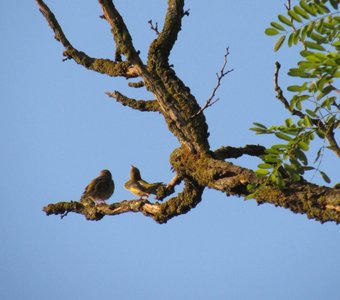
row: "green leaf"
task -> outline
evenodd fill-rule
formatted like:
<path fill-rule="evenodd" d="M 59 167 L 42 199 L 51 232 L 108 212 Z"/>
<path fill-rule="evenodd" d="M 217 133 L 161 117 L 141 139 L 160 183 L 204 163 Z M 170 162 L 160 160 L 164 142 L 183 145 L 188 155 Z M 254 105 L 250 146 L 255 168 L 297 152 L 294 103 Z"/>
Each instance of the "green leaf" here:
<path fill-rule="evenodd" d="M 298 14 L 293 10 L 289 10 L 288 13 L 288 15 L 294 19 L 296 21 L 300 23 L 302 22 L 302 20 Z"/>
<path fill-rule="evenodd" d="M 262 164 L 258 164 L 258 168 L 263 169 L 272 169 L 273 167 L 273 165 L 272 164 L 264 163 L 260 163 Z"/>
<path fill-rule="evenodd" d="M 299 181 L 301 177 L 300 176 L 298 172 L 293 168 L 289 165 L 288 164 L 284 164 L 284 168 L 289 174 L 289 175 L 293 181 Z"/>
<path fill-rule="evenodd" d="M 313 8 L 309 5 L 303 0 L 300 1 L 300 6 L 309 14 L 313 16 L 316 16 L 316 12 L 314 8 Z"/>
<path fill-rule="evenodd" d="M 308 24 L 307 28 L 306 33 L 307 31 L 307 35 L 308 35 L 313 31 L 316 24 L 314 21 L 312 21 Z"/>
<path fill-rule="evenodd" d="M 302 50 L 300 53 L 301 56 L 303 57 L 307 57 L 313 54 L 313 52 L 306 50 Z"/>
<path fill-rule="evenodd" d="M 321 176 L 326 183 L 330 183 L 332 181 L 330 179 L 325 172 L 321 171 L 319 171 Z"/>
<path fill-rule="evenodd" d="M 269 27 L 271 28 L 266 28 L 265 30 L 265 34 L 269 36 L 274 36 L 280 33 L 279 32 L 277 29 L 273 28 Z"/>
<path fill-rule="evenodd" d="M 287 127 L 291 127 L 292 125 L 292 120 L 293 119 L 289 118 L 285 120 L 285 123 Z"/>
<path fill-rule="evenodd" d="M 299 6 L 294 6 L 294 8 L 293 8 L 295 12 L 301 16 L 306 19 L 309 19 L 310 18 L 308 14 Z"/>
<path fill-rule="evenodd" d="M 249 200 L 254 198 L 255 197 L 255 193 L 250 193 L 252 194 L 248 194 L 245 198 L 244 196 L 244 200 Z"/>
<path fill-rule="evenodd" d="M 260 176 L 265 176 L 270 172 L 268 170 L 264 169 L 259 169 L 255 171 L 256 174 Z"/>
<path fill-rule="evenodd" d="M 330 10 L 320 2 L 320 4 L 319 2 L 316 6 L 316 8 L 319 14 L 323 14 L 330 13 Z"/>
<path fill-rule="evenodd" d="M 311 38 L 318 43 L 322 43 L 326 42 L 326 41 L 325 37 L 322 36 L 314 32 L 311 32 L 310 37 Z"/>
<path fill-rule="evenodd" d="M 324 96 L 328 94 L 335 89 L 334 88 L 334 87 L 330 85 L 329 85 L 325 87 L 322 91 L 324 95 Z"/>
<path fill-rule="evenodd" d="M 281 139 L 289 141 L 293 140 L 292 139 L 291 137 L 287 135 L 280 132 L 276 132 L 275 135 L 276 136 Z"/>
<path fill-rule="evenodd" d="M 280 163 L 281 161 L 281 159 L 276 155 L 274 155 L 279 153 L 280 152 L 274 149 L 267 149 L 266 152 L 271 153 L 262 157 L 262 158 L 265 162 L 270 163 Z"/>
<path fill-rule="evenodd" d="M 290 34 L 288 38 L 288 46 L 291 47 L 292 47 L 294 39 L 294 32 Z"/>
<path fill-rule="evenodd" d="M 287 146 L 286 144 L 276 144 L 272 146 L 272 149 L 276 149 L 280 151 L 283 150 L 284 150 L 288 147 Z"/>
<path fill-rule="evenodd" d="M 298 148 L 296 148 L 295 150 L 294 148 L 294 153 L 296 156 L 305 166 L 308 165 L 308 160 L 305 154 Z"/>
<path fill-rule="evenodd" d="M 266 129 L 268 128 L 266 126 L 262 124 L 257 122 L 253 122 L 254 125 L 261 128 Z"/>
<path fill-rule="evenodd" d="M 279 50 L 280 49 L 282 45 L 285 40 L 286 36 L 284 35 L 280 37 L 276 42 L 274 46 L 274 50 L 275 52 Z"/>
<path fill-rule="evenodd" d="M 271 22 L 270 25 L 275 28 L 281 31 L 284 31 L 285 29 L 282 25 L 276 22 Z"/>
<path fill-rule="evenodd" d="M 328 98 L 324 100 L 321 104 L 322 109 L 323 108 L 327 107 L 326 108 L 330 110 L 331 109 L 331 105 L 335 103 L 336 99 L 336 97 L 328 97 Z"/>
<path fill-rule="evenodd" d="M 303 122 L 306 127 L 312 127 L 312 124 L 309 116 L 305 115 L 304 118 L 304 122 Z"/>
<path fill-rule="evenodd" d="M 314 113 L 315 112 L 309 109 L 307 109 L 305 110 L 307 114 L 313 117 L 314 117 L 317 115 Z"/>
<path fill-rule="evenodd" d="M 293 92 L 300 92 L 302 91 L 301 86 L 297 85 L 291 85 L 293 86 L 288 86 L 287 89 L 288 91 Z"/>
<path fill-rule="evenodd" d="M 300 39 L 300 29 L 299 29 L 294 33 L 293 38 L 293 43 L 296 45 Z"/>
<path fill-rule="evenodd" d="M 296 103 L 296 107 L 298 110 L 302 110 L 302 108 L 301 101 L 297 101 Z"/>
<path fill-rule="evenodd" d="M 289 70 L 288 75 L 295 77 L 309 78 L 312 77 L 312 76 L 305 72 L 297 68 L 292 68 L 290 69 Z"/>
<path fill-rule="evenodd" d="M 309 150 L 309 146 L 306 142 L 300 141 L 298 144 L 300 148 L 304 151 L 308 151 Z"/>
<path fill-rule="evenodd" d="M 285 183 L 283 179 L 282 178 L 281 174 L 278 172 L 274 173 L 276 174 L 271 174 L 274 176 L 271 176 L 272 181 L 279 187 L 281 188 L 285 187 Z"/>
<path fill-rule="evenodd" d="M 282 15 L 279 15 L 278 18 L 280 21 L 286 25 L 290 26 L 290 27 L 292 26 L 292 22 L 286 17 Z"/>
<path fill-rule="evenodd" d="M 316 43 L 308 41 L 305 41 L 304 43 L 307 48 L 318 50 L 323 51 L 325 51 L 325 48 L 322 46 Z"/>
<path fill-rule="evenodd" d="M 252 191 L 259 185 L 255 184 L 249 184 L 248 183 L 247 188 L 248 191 Z"/>
<path fill-rule="evenodd" d="M 269 133 L 267 131 L 257 127 L 252 127 L 248 129 L 257 133 L 255 134 L 265 134 Z"/>
<path fill-rule="evenodd" d="M 316 131 L 317 136 L 318 135 L 320 139 L 324 139 L 325 138 L 325 134 L 319 129 Z"/>
<path fill-rule="evenodd" d="M 324 148 L 325 147 L 320 147 L 318 151 L 317 152 L 316 157 L 314 161 L 314 164 L 319 160 L 321 155 Z"/>

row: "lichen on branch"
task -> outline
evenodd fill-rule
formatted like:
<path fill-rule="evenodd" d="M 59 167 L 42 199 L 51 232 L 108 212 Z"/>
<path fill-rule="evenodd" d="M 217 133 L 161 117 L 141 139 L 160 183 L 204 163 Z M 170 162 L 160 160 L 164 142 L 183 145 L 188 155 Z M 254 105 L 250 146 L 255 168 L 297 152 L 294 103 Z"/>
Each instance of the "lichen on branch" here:
<path fill-rule="evenodd" d="M 107 94 L 123 105 L 141 111 L 161 113 L 170 131 L 178 140 L 180 147 L 173 150 L 170 156 L 170 163 L 176 174 L 169 184 L 157 190 L 156 199 L 164 201 L 153 203 L 145 199 L 125 200 L 110 204 L 95 205 L 92 201 L 80 201 L 60 202 L 48 205 L 43 209 L 47 215 L 54 214 L 64 217 L 70 212 L 84 215 L 87 220 L 99 220 L 106 216 L 111 216 L 129 212 L 138 212 L 152 218 L 159 223 L 165 223 L 173 217 L 186 213 L 196 206 L 202 199 L 203 192 L 206 187 L 220 191 L 229 196 L 252 197 L 260 204 L 267 203 L 282 207 L 322 222 L 331 221 L 340 222 L 340 189 L 315 185 L 301 178 L 295 183 L 284 177 L 285 187 L 279 187 L 269 183 L 266 177 L 260 176 L 252 170 L 237 165 L 225 160 L 246 155 L 260 157 L 266 153 L 266 148 L 260 145 L 247 145 L 243 147 L 224 146 L 214 151 L 210 150 L 208 126 L 203 111 L 214 102 L 215 93 L 223 77 L 231 71 L 225 71 L 228 50 L 216 85 L 211 96 L 202 108 L 190 90 L 178 76 L 169 61 L 170 54 L 177 40 L 182 24 L 183 17 L 188 14 L 184 9 L 184 0 L 169 0 L 163 28 L 157 31 L 157 36 L 149 46 L 146 65 L 140 58 L 140 52 L 135 49 L 130 33 L 124 21 L 111 0 L 99 0 L 105 20 L 109 23 L 116 46 L 116 60 L 92 58 L 85 53 L 74 48 L 68 40 L 54 15 L 42 0 L 36 0 L 40 10 L 55 34 L 56 39 L 65 47 L 64 55 L 88 69 L 111 76 L 119 76 L 127 78 L 138 77 L 139 82 L 128 84 L 132 87 L 143 87 L 153 95 L 151 100 L 139 100 L 127 97 L 117 91 Z M 288 108 L 285 98 L 277 82 L 278 70 L 276 76 L 276 90 L 278 99 Z M 184 182 L 183 190 L 175 194 L 175 188 L 180 182 Z M 330 145 L 333 137 L 329 136 Z"/>

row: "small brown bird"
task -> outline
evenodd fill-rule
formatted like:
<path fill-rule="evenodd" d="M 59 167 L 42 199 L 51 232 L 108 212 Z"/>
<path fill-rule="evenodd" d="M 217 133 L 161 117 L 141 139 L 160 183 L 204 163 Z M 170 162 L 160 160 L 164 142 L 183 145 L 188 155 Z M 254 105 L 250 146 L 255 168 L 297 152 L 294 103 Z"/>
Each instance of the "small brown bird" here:
<path fill-rule="evenodd" d="M 113 193 L 115 187 L 113 179 L 112 181 L 112 176 L 110 171 L 108 170 L 102 170 L 99 176 L 94 179 L 89 183 L 85 189 L 84 193 L 82 195 L 82 199 L 86 198 L 90 198 L 91 199 L 97 204 L 101 203 L 105 203 L 105 200 L 109 199 Z"/>
<path fill-rule="evenodd" d="M 159 186 L 163 185 L 164 184 L 160 182 L 154 183 L 149 183 L 142 179 L 140 173 L 139 169 L 132 165 L 131 164 L 130 175 L 130 180 L 125 183 L 124 186 L 127 189 L 133 194 L 141 197 L 141 198 L 145 197 L 149 197 L 150 194 L 155 194 Z"/>

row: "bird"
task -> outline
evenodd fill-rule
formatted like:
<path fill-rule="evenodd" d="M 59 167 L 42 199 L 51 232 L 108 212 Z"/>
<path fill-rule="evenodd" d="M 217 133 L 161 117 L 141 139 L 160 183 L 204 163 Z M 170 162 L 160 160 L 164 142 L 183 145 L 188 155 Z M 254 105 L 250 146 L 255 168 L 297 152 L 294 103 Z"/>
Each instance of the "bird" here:
<path fill-rule="evenodd" d="M 112 196 L 115 187 L 114 182 L 112 179 L 112 176 L 110 171 L 105 169 L 105 170 L 100 171 L 100 172 L 99 176 L 94 179 L 86 186 L 85 190 L 82 195 L 81 199 L 89 198 L 93 200 L 96 204 L 103 203 Z"/>
<path fill-rule="evenodd" d="M 124 185 L 124 187 L 130 191 L 133 194 L 141 197 L 141 198 L 150 196 L 150 194 L 156 194 L 158 187 L 162 186 L 164 184 L 160 182 L 154 183 L 149 183 L 142 179 L 141 176 L 139 169 L 132 165 L 131 164 L 130 174 L 130 178 Z"/>
<path fill-rule="evenodd" d="M 124 187 L 128 190 L 133 194 L 140 197 L 141 199 L 144 197 L 148 198 L 150 195 L 141 184 L 137 181 L 128 180 L 124 185 Z"/>

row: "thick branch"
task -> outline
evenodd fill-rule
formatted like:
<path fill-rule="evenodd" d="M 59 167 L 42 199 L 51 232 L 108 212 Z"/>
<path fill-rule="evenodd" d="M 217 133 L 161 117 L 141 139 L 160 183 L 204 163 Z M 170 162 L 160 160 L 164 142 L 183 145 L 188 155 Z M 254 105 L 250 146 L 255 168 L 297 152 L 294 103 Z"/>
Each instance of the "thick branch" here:
<path fill-rule="evenodd" d="M 164 65 L 168 65 L 168 60 L 171 50 L 175 43 L 177 39 L 178 34 L 181 29 L 181 22 L 184 15 L 184 9 L 183 11 L 184 4 L 184 0 L 168 0 L 168 4 L 167 13 L 165 17 L 164 25 L 162 31 L 158 34 L 156 39 L 152 43 L 149 50 L 148 61 L 148 66 L 152 65 L 154 61 L 157 61 L 157 64 Z"/>
<path fill-rule="evenodd" d="M 165 223 L 172 218 L 179 215 L 184 214 L 196 206 L 201 200 L 203 188 L 191 181 L 186 180 L 183 192 L 163 203 L 152 203 L 145 199 L 133 200 L 125 200 L 117 203 L 96 205 L 92 202 L 83 203 L 74 201 L 66 202 L 59 202 L 54 204 L 50 204 L 43 208 L 43 211 L 48 215 L 54 214 L 63 217 L 68 213 L 71 212 L 84 215 L 87 220 L 99 220 L 106 216 L 111 216 L 129 212 L 142 212 L 145 216 L 152 217 L 157 223 Z"/>
<path fill-rule="evenodd" d="M 130 62 L 115 62 L 111 60 L 107 59 L 93 58 L 89 56 L 85 53 L 76 49 L 72 45 L 68 40 L 64 34 L 62 29 L 54 15 L 45 3 L 41 0 L 36 0 L 37 3 L 41 12 L 47 21 L 52 30 L 54 31 L 56 40 L 62 43 L 65 48 L 64 55 L 68 58 L 72 59 L 77 63 L 83 66 L 88 69 L 110 76 L 121 76 L 129 78 L 135 77 L 138 75 L 130 70 L 131 66 Z"/>
<path fill-rule="evenodd" d="M 234 147 L 228 146 L 222 147 L 214 151 L 214 154 L 217 159 L 237 158 L 242 156 L 243 155 L 257 156 L 258 157 L 265 154 L 265 152 L 266 148 L 264 146 L 256 145 L 247 145 L 244 147 Z"/>
<path fill-rule="evenodd" d="M 330 127 L 325 125 L 320 119 L 317 119 L 309 117 L 309 119 L 311 123 L 322 131 L 328 141 L 330 145 L 330 149 L 332 149 L 340 158 L 340 149 L 335 138 L 334 128 L 331 125 Z M 298 110 L 290 108 L 289 102 L 287 100 L 284 96 L 281 88 L 279 85 L 278 81 L 279 71 L 281 66 L 279 62 L 276 62 L 275 65 L 276 66 L 274 76 L 274 87 L 277 94 L 276 98 L 280 100 L 283 104 L 286 109 L 293 115 L 295 115 L 301 118 L 302 119 L 304 119 L 306 115 L 302 112 Z"/>
<path fill-rule="evenodd" d="M 121 103 L 123 106 L 127 106 L 134 109 L 144 112 L 146 111 L 149 112 L 159 112 L 159 106 L 157 101 L 155 100 L 138 100 L 126 97 L 117 91 L 115 91 L 111 93 L 110 92 L 106 92 L 106 94 L 110 97 L 115 98 L 117 102 Z"/>
<path fill-rule="evenodd" d="M 193 111 L 198 111 L 199 107 L 194 97 L 190 94 L 190 90 L 178 79 L 173 71 L 169 68 L 159 68 L 157 72 L 149 72 L 142 62 L 138 53 L 133 46 L 131 37 L 122 18 L 111 1 L 107 0 L 98 0 L 102 7 L 105 19 L 110 23 L 116 44 L 122 54 L 127 58 L 128 62 L 115 62 L 108 60 L 101 60 L 90 58 L 86 54 L 75 49 L 66 38 L 53 14 L 41 0 L 37 0 L 38 5 L 55 32 L 57 39 L 63 43 L 66 49 L 65 54 L 78 62 L 87 68 L 113 76 L 119 76 L 132 77 L 141 76 L 145 84 L 146 88 L 154 94 L 159 105 L 159 110 L 165 118 L 170 130 L 179 139 L 180 143 L 184 145 L 193 152 L 204 151 L 209 150 L 207 126 L 203 113 L 192 121 L 188 121 Z M 166 21 L 160 41 L 167 37 L 170 39 L 164 42 L 169 51 L 176 39 L 177 34 L 180 28 L 180 20 L 175 21 L 170 18 L 173 11 L 175 18 L 182 18 L 181 13 L 183 4 L 177 4 L 177 1 L 172 0 L 169 7 Z"/>
<path fill-rule="evenodd" d="M 233 165 L 232 163 L 215 159 L 206 155 L 190 155 L 182 148 L 177 148 L 171 155 L 170 162 L 180 176 L 193 178 L 200 186 L 204 186 L 221 191 L 229 195 L 245 197 L 255 192 L 247 189 L 248 184 L 259 185 L 253 197 L 259 203 L 268 203 L 287 208 L 296 213 L 304 214 L 321 222 L 331 221 L 340 222 L 340 189 L 316 185 L 302 180 L 294 183 L 287 181 L 285 189 L 265 184 L 265 178 L 257 176 L 252 170 Z"/>
<path fill-rule="evenodd" d="M 111 0 L 98 0 L 102 8 L 104 16 L 111 26 L 111 30 L 116 44 L 119 49 L 120 53 L 124 55 L 131 64 L 142 65 L 142 62 L 137 51 L 135 49 L 133 45 L 131 36 L 121 16 L 115 7 Z"/>

